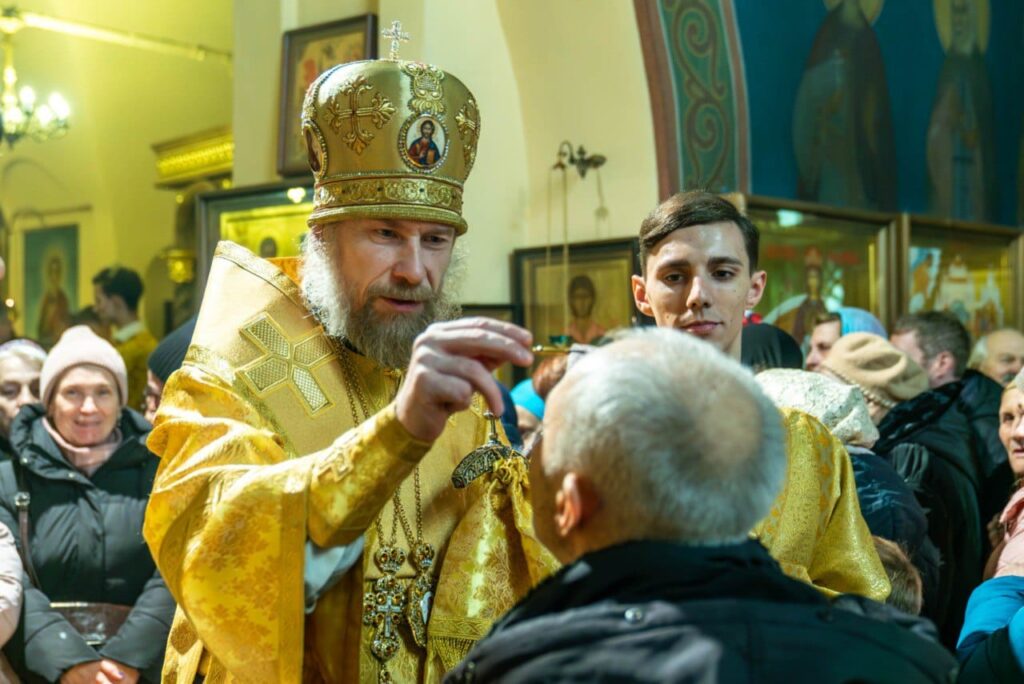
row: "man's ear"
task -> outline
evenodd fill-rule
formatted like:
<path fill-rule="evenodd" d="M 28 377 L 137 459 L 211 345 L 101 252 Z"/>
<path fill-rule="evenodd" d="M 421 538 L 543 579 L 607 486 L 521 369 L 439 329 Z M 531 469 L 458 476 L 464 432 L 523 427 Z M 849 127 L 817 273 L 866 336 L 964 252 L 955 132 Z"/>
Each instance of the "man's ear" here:
<path fill-rule="evenodd" d="M 955 377 L 955 357 L 948 351 L 942 351 L 935 356 L 931 363 L 938 376 L 942 376 Z"/>
<path fill-rule="evenodd" d="M 646 284 L 642 275 L 633 275 L 631 278 L 631 285 L 636 306 L 639 311 L 646 316 L 653 318 L 654 316 L 653 310 L 647 298 Z"/>
<path fill-rule="evenodd" d="M 765 271 L 755 271 L 752 275 L 749 289 L 747 294 L 746 309 L 751 310 L 755 308 L 763 296 L 766 287 L 767 275 Z"/>
<path fill-rule="evenodd" d="M 573 472 L 568 472 L 564 476 L 555 498 L 555 522 L 559 536 L 565 538 L 574 532 L 583 528 L 593 517 L 600 506 L 600 500 L 592 484 L 588 479 Z"/>

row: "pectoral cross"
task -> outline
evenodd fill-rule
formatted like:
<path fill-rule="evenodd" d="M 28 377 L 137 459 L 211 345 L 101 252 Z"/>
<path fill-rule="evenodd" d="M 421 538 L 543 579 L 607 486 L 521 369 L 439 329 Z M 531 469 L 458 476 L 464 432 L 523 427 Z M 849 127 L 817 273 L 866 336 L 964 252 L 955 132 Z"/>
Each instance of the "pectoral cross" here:
<path fill-rule="evenodd" d="M 379 607 L 379 613 L 383 616 L 384 638 L 390 638 L 393 633 L 393 620 L 404 613 L 402 608 L 395 603 L 393 596 L 387 594 L 384 605 Z"/>
<path fill-rule="evenodd" d="M 391 28 L 383 30 L 381 33 L 383 37 L 391 39 L 389 54 L 388 59 L 392 61 L 398 61 L 401 43 L 411 41 L 411 35 L 402 31 L 401 21 L 396 20 L 391 23 Z"/>
<path fill-rule="evenodd" d="M 365 625 L 377 627 L 371 643 L 371 650 L 378 659 L 388 661 L 399 650 L 399 640 L 396 620 L 400 620 L 405 608 L 406 597 L 401 584 L 394 577 L 386 576 L 376 581 L 373 591 L 366 594 L 364 598 L 364 610 L 363 621 Z"/>

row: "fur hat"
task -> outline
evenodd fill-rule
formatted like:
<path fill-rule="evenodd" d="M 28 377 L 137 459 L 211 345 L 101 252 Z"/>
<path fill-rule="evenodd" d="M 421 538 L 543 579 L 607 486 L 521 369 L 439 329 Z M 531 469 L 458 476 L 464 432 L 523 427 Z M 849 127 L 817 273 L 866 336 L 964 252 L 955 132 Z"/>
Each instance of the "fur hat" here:
<path fill-rule="evenodd" d="M 841 336 L 820 366 L 845 382 L 859 387 L 867 400 L 889 409 L 904 401 L 914 398 L 929 389 L 927 374 L 919 365 L 885 339 L 874 334 L 861 332 Z"/>
<path fill-rule="evenodd" d="M 50 351 L 41 371 L 40 388 L 42 403 L 48 408 L 61 377 L 72 368 L 83 365 L 94 365 L 107 370 L 117 382 L 121 407 L 126 406 L 128 397 L 127 374 L 125 363 L 120 355 L 112 345 L 95 334 L 88 326 L 81 325 L 68 328 Z"/>

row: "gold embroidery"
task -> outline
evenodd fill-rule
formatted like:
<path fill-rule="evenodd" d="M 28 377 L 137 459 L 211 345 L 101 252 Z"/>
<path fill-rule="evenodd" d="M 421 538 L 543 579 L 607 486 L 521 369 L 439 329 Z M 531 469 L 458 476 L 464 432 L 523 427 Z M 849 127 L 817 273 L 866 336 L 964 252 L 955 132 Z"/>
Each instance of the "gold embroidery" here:
<path fill-rule="evenodd" d="M 440 117 L 445 113 L 446 109 L 443 99 L 442 83 L 446 74 L 436 66 L 414 62 L 402 62 L 402 70 L 412 78 L 412 90 L 413 96 L 409 102 L 409 108 L 418 115 L 430 114 Z"/>
<path fill-rule="evenodd" d="M 330 204 L 334 206 L 359 206 L 400 203 L 435 207 L 457 212 L 461 212 L 462 204 L 462 189 L 450 183 L 430 178 L 414 179 L 368 179 L 364 178 L 328 182 L 316 189 L 316 202 L 320 204 Z"/>
<path fill-rule="evenodd" d="M 304 98 L 302 110 L 302 119 L 313 121 L 316 117 L 316 104 L 319 94 L 320 87 L 333 73 L 344 65 L 336 65 L 319 76 L 309 87 Z"/>
<path fill-rule="evenodd" d="M 201 371 L 210 385 L 214 385 L 213 380 L 219 381 L 225 390 L 235 392 L 260 418 L 264 428 L 275 434 L 287 454 L 294 455 L 296 451 L 288 433 L 270 410 L 254 392 L 249 384 L 238 377 L 228 360 L 207 348 L 193 344 L 188 350 L 182 366 L 193 366 Z"/>
<path fill-rule="evenodd" d="M 474 99 L 470 98 L 457 114 L 455 118 L 460 137 L 463 143 L 463 154 L 464 160 L 467 165 L 467 173 L 475 161 L 476 148 L 479 137 L 480 127 L 479 110 Z"/>
<path fill-rule="evenodd" d="M 371 649 L 380 662 L 379 682 L 391 682 L 391 675 L 386 666 L 398 651 L 400 646 L 396 618 L 403 614 L 411 629 L 414 641 L 421 649 L 427 646 L 427 625 L 434 589 L 432 570 L 436 555 L 433 545 L 425 542 L 423 536 L 422 499 L 420 471 L 418 463 L 413 473 L 415 501 L 415 537 L 404 510 L 399 486 L 393 497 L 393 510 L 390 540 L 385 540 L 380 514 L 375 521 L 378 548 L 373 559 L 383 575 L 375 584 L 373 591 L 364 595 L 364 625 L 376 627 Z M 365 420 L 371 420 L 369 404 L 352 364 L 349 350 L 342 348 L 340 358 L 353 422 L 358 423 L 357 399 Z M 411 547 L 410 561 L 417 575 L 408 586 L 396 578 L 408 556 L 398 544 L 397 525 L 400 521 L 407 540 Z"/>
<path fill-rule="evenodd" d="M 274 287 L 293 304 L 302 310 L 306 307 L 304 299 L 299 286 L 285 273 L 279 268 L 267 260 L 258 257 L 244 247 L 230 241 L 222 240 L 217 245 L 214 257 L 226 260 L 236 265 Z"/>
<path fill-rule="evenodd" d="M 810 583 L 830 597 L 840 593 L 854 593 L 883 601 L 889 592 L 888 581 L 872 548 L 870 532 L 859 513 L 851 463 L 841 444 L 814 418 L 795 410 L 785 409 L 781 411 L 787 436 L 788 465 L 786 483 L 773 505 L 769 515 L 755 526 L 751 534 L 761 542 L 789 576 Z"/>
<path fill-rule="evenodd" d="M 361 75 L 344 84 L 336 95 L 330 97 L 326 109 L 328 122 L 334 133 L 339 133 L 346 121 L 351 129 L 342 135 L 342 140 L 359 156 L 374 138 L 374 134 L 360 126 L 360 119 L 369 118 L 371 123 L 379 130 L 390 120 L 396 110 L 391 101 L 380 92 L 376 92 L 372 97 L 368 106 L 361 106 L 360 99 L 362 94 L 373 90 L 373 86 Z M 347 96 L 347 103 L 339 99 L 339 95 Z"/>
<path fill-rule="evenodd" d="M 393 405 L 380 410 L 394 394 L 401 374 L 384 372 L 364 357 L 352 359 L 374 418 L 338 441 L 338 435 L 353 426 L 345 417 L 345 390 L 326 377 L 334 368 L 324 364 L 313 372 L 336 405 L 315 420 L 308 420 L 299 395 L 279 388 L 263 400 L 239 369 L 262 354 L 236 331 L 243 326 L 206 316 L 198 338 L 219 340 L 216 353 L 193 346 L 187 366 L 171 380 L 151 446 L 164 460 L 147 516 L 147 536 L 161 562 L 161 569 L 201 638 L 185 653 L 169 650 L 167 669 L 192 682 L 204 642 L 215 656 L 204 656 L 206 680 L 302 682 L 303 665 L 326 681 L 375 681 L 380 667 L 369 646 L 376 630 L 362 625 L 363 599 L 382 575 L 369 555 L 322 598 L 312 616 L 302 615 L 302 544 L 309 533 L 329 544 L 344 543 L 366 533 L 367 548 L 376 549 L 373 519 L 380 513 L 386 523 L 395 516 L 391 495 L 422 458 L 423 542 L 437 550 L 435 577 L 443 567 L 451 534 L 471 503 L 489 496 L 480 481 L 457 493 L 447 482 L 454 464 L 487 434 L 476 408 L 459 414 L 455 426 L 430 448 L 414 442 L 397 420 Z M 307 339 L 308 310 L 281 312 L 302 295 L 286 275 L 234 245 L 222 245 L 218 275 L 233 270 L 230 288 L 211 281 L 211 293 L 243 293 L 236 314 L 244 323 L 267 311 L 293 341 Z M 436 642 L 433 650 L 417 647 L 411 630 L 399 625 L 400 647 L 387 666 L 395 682 L 440 681 L 444 673 L 438 653 L 445 652 L 451 665 L 471 642 L 449 649 L 451 639 Z M 318 355 L 316 346 L 292 350 L 304 362 Z M 420 592 L 404 592 L 405 607 L 422 605 Z M 511 555 L 517 569 L 530 562 L 532 551 Z M 407 585 L 415 579 L 416 567 L 408 567 L 396 578 Z M 475 556 L 451 559 L 472 574 Z M 405 497 L 406 511 L 412 519 L 414 496 Z M 304 445 L 300 451 L 287 443 L 289 435 Z M 462 606 L 447 617 L 458 618 L 468 609 Z M 450 588 L 465 595 L 466 584 Z M 480 529 L 468 523 L 467 534 Z M 484 573 L 469 575 L 489 581 Z"/>
<path fill-rule="evenodd" d="M 331 346 L 319 329 L 311 332 L 296 341 L 288 339 L 281 327 L 265 312 L 243 326 L 240 333 L 264 353 L 261 357 L 241 368 L 239 373 L 255 390 L 258 397 L 263 398 L 284 384 L 290 387 L 300 396 L 309 415 L 314 415 L 333 404 L 313 374 L 313 370 L 334 357 Z"/>

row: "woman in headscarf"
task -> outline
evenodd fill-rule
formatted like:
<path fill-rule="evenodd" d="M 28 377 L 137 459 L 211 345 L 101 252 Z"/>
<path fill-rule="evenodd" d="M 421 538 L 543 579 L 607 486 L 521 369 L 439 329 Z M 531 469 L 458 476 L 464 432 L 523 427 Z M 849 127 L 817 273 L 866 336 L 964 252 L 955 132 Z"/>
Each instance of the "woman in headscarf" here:
<path fill-rule="evenodd" d="M 831 349 L 841 337 L 853 333 L 868 333 L 888 339 L 888 335 L 883 325 L 873 314 L 863 309 L 852 307 L 841 307 L 836 310 L 823 315 L 816 320 L 810 336 L 806 359 L 806 369 L 814 372 L 828 356 Z"/>

